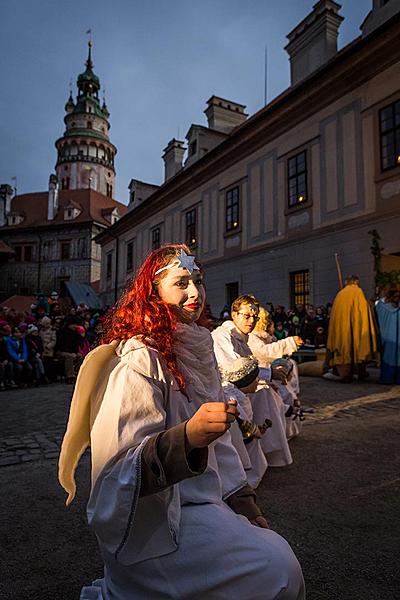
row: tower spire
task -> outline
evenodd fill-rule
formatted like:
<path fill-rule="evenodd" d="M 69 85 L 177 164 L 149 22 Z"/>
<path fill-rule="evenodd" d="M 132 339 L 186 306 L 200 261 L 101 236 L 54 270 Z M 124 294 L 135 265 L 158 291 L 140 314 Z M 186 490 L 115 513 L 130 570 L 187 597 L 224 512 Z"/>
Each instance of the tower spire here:
<path fill-rule="evenodd" d="M 93 45 L 92 41 L 93 40 L 89 39 L 88 44 L 88 57 L 85 64 L 88 70 L 90 69 L 91 71 L 93 68 L 93 64 L 91 56 L 91 49 Z"/>
<path fill-rule="evenodd" d="M 85 71 L 78 76 L 77 81 L 78 94 L 74 103 L 71 88 L 69 98 L 65 106 L 66 114 L 64 120 L 66 127 L 64 135 L 55 142 L 58 153 L 56 168 L 56 173 L 61 185 L 61 189 L 93 189 L 106 196 L 113 197 L 115 178 L 114 158 L 117 152 L 116 147 L 110 142 L 108 134 L 110 127 L 109 118 L 110 114 L 106 105 L 104 95 L 102 106 L 99 96 L 101 86 L 98 76 L 94 73 L 91 50 L 93 44 L 90 36 L 88 43 L 88 52 Z M 85 33 L 90 34 L 91 29 Z"/>

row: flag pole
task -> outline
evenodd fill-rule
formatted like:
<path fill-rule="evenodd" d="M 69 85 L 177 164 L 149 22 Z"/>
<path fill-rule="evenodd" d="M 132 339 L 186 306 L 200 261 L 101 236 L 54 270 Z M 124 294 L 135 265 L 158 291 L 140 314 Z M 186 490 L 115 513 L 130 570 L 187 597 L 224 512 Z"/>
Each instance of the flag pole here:
<path fill-rule="evenodd" d="M 336 253 L 334 254 L 337 273 L 339 284 L 340 289 L 344 288 L 343 287 L 343 281 L 341 267 L 339 259 L 338 253 Z"/>

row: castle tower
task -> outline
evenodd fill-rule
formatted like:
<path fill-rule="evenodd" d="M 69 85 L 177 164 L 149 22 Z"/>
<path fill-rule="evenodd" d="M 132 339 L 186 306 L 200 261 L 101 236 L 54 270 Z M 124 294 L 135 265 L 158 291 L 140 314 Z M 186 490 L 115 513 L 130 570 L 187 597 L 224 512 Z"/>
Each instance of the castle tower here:
<path fill-rule="evenodd" d="M 100 81 L 93 71 L 93 64 L 91 56 L 92 41 L 88 41 L 88 57 L 86 61 L 86 70 L 78 76 L 77 81 L 78 94 L 75 103 L 71 92 L 65 107 L 66 114 L 64 120 L 66 128 L 63 136 L 56 141 L 57 154 L 56 173 L 61 189 L 93 189 L 102 194 L 112 198 L 115 190 L 115 176 L 114 159 L 117 152 L 116 148 L 109 140 L 108 133 L 110 126 L 108 119 L 109 113 L 104 100 L 101 106 L 99 99 Z"/>

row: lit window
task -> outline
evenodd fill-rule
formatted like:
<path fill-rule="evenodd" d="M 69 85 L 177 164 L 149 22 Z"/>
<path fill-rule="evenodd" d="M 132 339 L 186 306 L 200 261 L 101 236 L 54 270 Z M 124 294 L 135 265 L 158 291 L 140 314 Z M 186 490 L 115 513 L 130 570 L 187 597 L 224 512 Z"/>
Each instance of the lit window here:
<path fill-rule="evenodd" d="M 235 187 L 226 192 L 226 232 L 234 231 L 238 228 L 240 223 L 239 214 L 239 187 Z"/>
<path fill-rule="evenodd" d="M 185 219 L 185 239 L 188 246 L 194 246 L 197 244 L 196 221 L 196 210 L 195 208 L 186 212 Z"/>
<path fill-rule="evenodd" d="M 305 305 L 310 303 L 310 285 L 309 270 L 301 270 L 303 271 L 290 272 L 290 286 L 291 306 L 295 306 L 297 304 L 301 304 Z"/>
<path fill-rule="evenodd" d="M 307 172 L 306 151 L 304 151 L 288 159 L 288 201 L 289 207 L 297 206 L 303 203 L 307 200 Z"/>

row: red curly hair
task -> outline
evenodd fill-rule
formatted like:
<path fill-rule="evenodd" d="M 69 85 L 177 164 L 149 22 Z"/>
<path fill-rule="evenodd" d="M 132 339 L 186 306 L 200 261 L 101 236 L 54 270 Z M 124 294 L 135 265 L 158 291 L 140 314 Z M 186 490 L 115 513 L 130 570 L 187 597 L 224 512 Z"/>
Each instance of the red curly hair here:
<path fill-rule="evenodd" d="M 156 271 L 170 263 L 174 256 L 179 255 L 182 250 L 190 255 L 190 250 L 185 244 L 168 244 L 150 253 L 144 261 L 133 280 L 125 290 L 116 307 L 107 314 L 105 321 L 105 331 L 102 341 L 107 344 L 113 340 L 125 340 L 135 336 L 140 336 L 143 342 L 158 350 L 175 378 L 181 390 L 185 391 L 185 380 L 178 368 L 176 357 L 173 347 L 173 334 L 177 325 L 177 318 L 167 303 L 160 298 L 157 291 L 157 285 L 164 275 L 165 271 L 156 276 Z"/>

